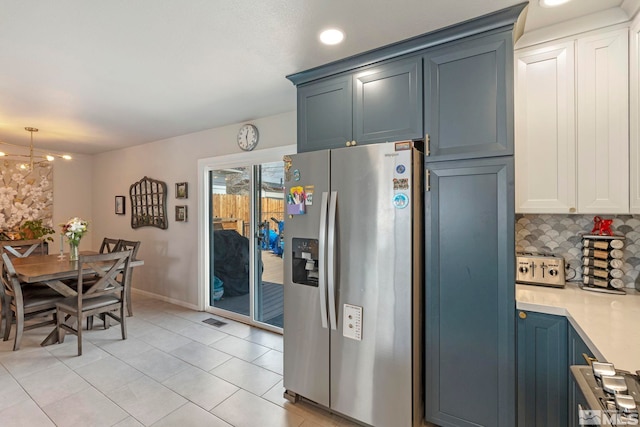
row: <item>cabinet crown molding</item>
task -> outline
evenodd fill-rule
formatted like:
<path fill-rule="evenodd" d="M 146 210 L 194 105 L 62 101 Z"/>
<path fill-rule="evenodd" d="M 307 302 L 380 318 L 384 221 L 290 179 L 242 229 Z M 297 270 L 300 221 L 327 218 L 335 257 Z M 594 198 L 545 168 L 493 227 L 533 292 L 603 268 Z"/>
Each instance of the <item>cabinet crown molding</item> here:
<path fill-rule="evenodd" d="M 322 78 L 327 77 L 382 61 L 417 52 L 427 48 L 494 30 L 499 29 L 503 30 L 507 27 L 513 28 L 528 2 L 524 2 L 519 4 L 476 18 L 456 24 L 431 32 L 378 48 L 320 66 L 285 76 L 296 86 Z"/>

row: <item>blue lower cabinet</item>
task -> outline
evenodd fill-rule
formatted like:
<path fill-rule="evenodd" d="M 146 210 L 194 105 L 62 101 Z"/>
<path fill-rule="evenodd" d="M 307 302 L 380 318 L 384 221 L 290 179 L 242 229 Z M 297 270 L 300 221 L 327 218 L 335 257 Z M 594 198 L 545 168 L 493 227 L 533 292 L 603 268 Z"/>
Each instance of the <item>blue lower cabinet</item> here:
<path fill-rule="evenodd" d="M 518 311 L 517 326 L 518 404 L 518 427 L 524 427 L 543 426 L 548 427 L 564 427 L 568 425 L 568 378 L 569 374 L 568 363 L 568 326 L 566 317 L 523 311 Z"/>
<path fill-rule="evenodd" d="M 576 365 L 585 365 L 588 363 L 585 357 L 590 358 L 594 357 L 593 353 L 584 342 L 579 335 L 571 325 L 568 326 L 568 347 L 569 366 Z M 586 401 L 579 390 L 571 374 L 569 374 L 568 407 L 568 425 L 571 427 L 579 427 L 578 410 L 578 405 L 585 409 L 588 408 Z"/>
<path fill-rule="evenodd" d="M 515 379 L 516 374 L 514 269 L 513 160 L 510 156 L 425 164 L 430 174 L 430 187 L 425 193 L 425 280 L 425 420 L 444 427 L 513 427 L 516 419 Z"/>

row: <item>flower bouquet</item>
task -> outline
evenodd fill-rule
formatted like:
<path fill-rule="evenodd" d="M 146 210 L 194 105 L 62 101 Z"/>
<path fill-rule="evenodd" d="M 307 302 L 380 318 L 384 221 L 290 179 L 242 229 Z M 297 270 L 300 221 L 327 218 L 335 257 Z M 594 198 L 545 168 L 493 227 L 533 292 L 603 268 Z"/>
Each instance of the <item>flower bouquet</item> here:
<path fill-rule="evenodd" d="M 70 247 L 70 260 L 74 261 L 78 260 L 78 246 L 82 237 L 88 230 L 88 222 L 78 217 L 74 217 L 69 220 L 65 223 L 61 225 L 62 229 L 62 233 L 67 239 L 69 243 Z"/>

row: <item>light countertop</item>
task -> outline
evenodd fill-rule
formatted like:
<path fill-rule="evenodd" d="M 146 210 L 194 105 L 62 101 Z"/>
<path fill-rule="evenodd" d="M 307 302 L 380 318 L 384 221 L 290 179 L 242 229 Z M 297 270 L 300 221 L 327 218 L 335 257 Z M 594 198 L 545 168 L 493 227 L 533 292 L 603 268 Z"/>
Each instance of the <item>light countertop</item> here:
<path fill-rule="evenodd" d="M 632 289 L 625 289 L 628 295 L 615 295 L 584 291 L 573 283 L 569 283 L 563 289 L 528 285 L 516 285 L 516 309 L 556 315 L 566 316 L 577 332 L 599 360 L 613 363 L 616 368 L 634 372 L 640 369 L 640 293 Z"/>

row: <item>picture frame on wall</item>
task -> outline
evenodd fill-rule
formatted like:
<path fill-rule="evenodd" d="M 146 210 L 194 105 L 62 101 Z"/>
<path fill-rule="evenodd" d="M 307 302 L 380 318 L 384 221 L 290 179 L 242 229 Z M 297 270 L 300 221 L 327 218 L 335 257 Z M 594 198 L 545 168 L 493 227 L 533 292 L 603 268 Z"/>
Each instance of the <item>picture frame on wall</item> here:
<path fill-rule="evenodd" d="M 125 202 L 126 204 L 125 196 L 115 196 L 115 214 L 120 215 L 125 215 Z"/>
<path fill-rule="evenodd" d="M 176 198 L 179 199 L 187 199 L 188 197 L 188 183 L 186 182 L 179 182 L 181 183 L 176 183 Z"/>
<path fill-rule="evenodd" d="M 175 207 L 175 221 L 180 222 L 186 222 L 188 218 L 187 208 L 188 207 L 184 205 L 180 205 Z"/>

